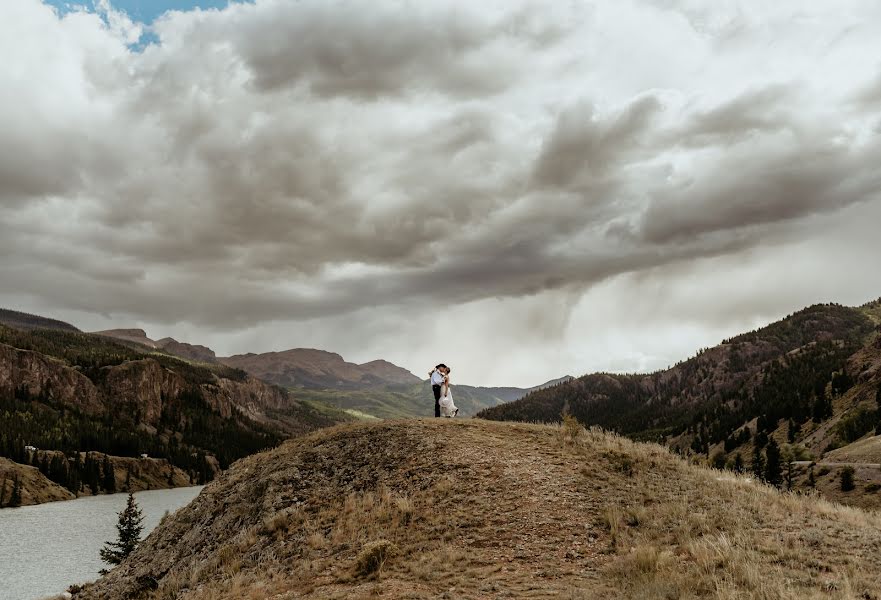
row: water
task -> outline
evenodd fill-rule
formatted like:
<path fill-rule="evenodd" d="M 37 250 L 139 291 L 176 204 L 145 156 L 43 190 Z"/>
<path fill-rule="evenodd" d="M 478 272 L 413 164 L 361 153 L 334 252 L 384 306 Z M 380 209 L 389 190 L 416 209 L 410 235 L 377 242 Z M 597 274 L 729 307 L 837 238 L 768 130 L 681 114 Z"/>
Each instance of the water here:
<path fill-rule="evenodd" d="M 117 513 L 125 507 L 127 494 L 112 494 L 17 508 L 0 509 L 0 600 L 35 600 L 65 591 L 70 584 L 92 581 L 98 577 L 100 569 L 108 567 L 99 559 L 99 550 L 105 542 L 116 538 Z M 166 511 L 174 511 L 190 502 L 202 490 L 201 486 L 137 492 L 135 498 L 144 515 L 144 536 L 154 529 Z"/>

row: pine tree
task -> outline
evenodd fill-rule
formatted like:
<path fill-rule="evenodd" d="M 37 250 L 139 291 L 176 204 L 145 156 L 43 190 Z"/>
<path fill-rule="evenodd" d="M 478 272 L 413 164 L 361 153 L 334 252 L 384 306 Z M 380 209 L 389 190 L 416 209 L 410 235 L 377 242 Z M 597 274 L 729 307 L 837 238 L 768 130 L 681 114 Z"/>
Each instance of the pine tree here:
<path fill-rule="evenodd" d="M 4 473 L 3 480 L 0 484 L 0 508 L 4 507 L 5 494 L 6 486 L 8 478 L 6 473 Z"/>
<path fill-rule="evenodd" d="M 756 480 L 763 480 L 765 472 L 764 456 L 763 455 L 761 446 L 755 442 L 752 463 L 752 473 Z"/>
<path fill-rule="evenodd" d="M 21 486 L 20 477 L 16 476 L 14 480 L 13 486 L 12 493 L 8 506 L 11 507 L 17 507 L 21 505 Z"/>
<path fill-rule="evenodd" d="M 113 466 L 108 456 L 105 454 L 102 468 L 103 472 L 103 487 L 107 493 L 116 493 L 116 480 Z"/>
<path fill-rule="evenodd" d="M 876 393 L 877 418 L 875 431 L 876 435 L 881 435 L 881 385 L 880 383 Z"/>
<path fill-rule="evenodd" d="M 733 465 L 733 470 L 737 473 L 741 473 L 741 474 L 745 472 L 745 467 L 743 459 L 739 452 L 735 454 Z"/>
<path fill-rule="evenodd" d="M 854 489 L 854 482 L 853 478 L 854 474 L 854 469 L 851 467 L 846 467 L 842 469 L 840 476 L 840 487 L 841 491 L 846 492 L 850 491 Z"/>
<path fill-rule="evenodd" d="M 780 449 L 775 440 L 771 438 L 768 443 L 766 451 L 765 481 L 775 486 L 780 487 L 782 480 L 781 457 Z"/>
<path fill-rule="evenodd" d="M 120 563 L 135 550 L 140 540 L 140 536 L 143 530 L 143 515 L 136 502 L 132 493 L 129 493 L 126 508 L 120 512 L 117 526 L 118 538 L 116 542 L 106 542 L 104 547 L 100 551 L 100 556 L 103 561 L 112 565 L 116 565 Z"/>
<path fill-rule="evenodd" d="M 814 488 L 816 485 L 816 481 L 813 464 L 812 463 L 809 470 L 809 474 L 807 483 L 809 487 Z"/>

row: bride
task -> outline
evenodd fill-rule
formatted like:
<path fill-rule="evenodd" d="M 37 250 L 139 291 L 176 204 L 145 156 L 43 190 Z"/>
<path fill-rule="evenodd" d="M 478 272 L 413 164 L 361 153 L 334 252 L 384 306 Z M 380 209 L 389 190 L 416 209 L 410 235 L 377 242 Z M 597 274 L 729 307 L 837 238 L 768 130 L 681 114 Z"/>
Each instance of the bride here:
<path fill-rule="evenodd" d="M 459 410 L 453 402 L 450 379 L 449 375 L 451 370 L 448 366 L 443 371 L 444 378 L 441 390 L 441 397 L 439 401 L 442 416 L 450 418 L 454 417 L 458 414 Z"/>

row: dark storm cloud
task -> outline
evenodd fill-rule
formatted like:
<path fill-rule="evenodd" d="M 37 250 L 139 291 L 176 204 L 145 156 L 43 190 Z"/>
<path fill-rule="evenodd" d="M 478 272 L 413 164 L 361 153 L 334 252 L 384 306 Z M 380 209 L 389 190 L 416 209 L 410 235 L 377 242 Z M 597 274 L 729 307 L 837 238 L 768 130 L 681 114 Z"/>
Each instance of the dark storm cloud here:
<path fill-rule="evenodd" d="M 754 148 L 743 148 L 726 153 L 705 168 L 701 176 L 681 185 L 657 192 L 643 217 L 641 232 L 646 241 L 656 244 L 668 244 L 702 235 L 797 219 L 818 213 L 832 213 L 856 202 L 877 200 L 881 184 L 881 175 L 874 166 L 881 157 L 881 148 L 876 142 L 860 151 L 826 140 L 817 140 L 797 147 L 774 148 L 756 153 Z"/>
<path fill-rule="evenodd" d="M 562 111 L 558 117 L 552 132 L 546 139 L 536 166 L 535 175 L 538 185 L 565 187 L 574 184 L 581 178 L 599 178 L 607 171 L 623 165 L 627 154 L 637 149 L 645 143 L 652 118 L 660 109 L 660 103 L 653 97 L 645 97 L 636 101 L 617 114 L 605 119 L 598 118 L 593 107 L 588 103 L 581 103 L 573 108 Z"/>
<path fill-rule="evenodd" d="M 606 51 L 597 22 L 628 36 L 627 17 L 642 7 L 585 9 L 562 15 L 536 4 L 429 5 L 305 2 L 257 2 L 215 11 L 169 14 L 155 26 L 162 42 L 137 53 L 126 48 L 124 35 L 83 14 L 60 20 L 35 1 L 15 50 L 32 68 L 28 78 L 8 65 L 0 68 L 0 84 L 12 94 L 0 98 L 0 141 L 13 151 L 0 154 L 0 246 L 6 259 L 0 269 L 4 289 L 82 311 L 125 313 L 156 322 L 186 321 L 221 331 L 272 321 L 334 317 L 361 309 L 436 308 L 494 299 L 534 296 L 550 291 L 566 298 L 614 277 L 755 249 L 791 235 L 807 217 L 830 215 L 876 198 L 878 141 L 854 137 L 869 109 L 856 109 L 853 123 L 831 119 L 838 96 L 820 96 L 808 85 L 773 72 L 754 81 L 740 70 L 755 57 L 726 63 L 706 41 L 718 28 L 698 30 L 689 48 L 706 48 L 706 70 L 693 67 L 693 57 L 672 54 L 657 67 L 670 69 L 667 87 L 633 85 L 625 58 Z M 658 23 L 658 40 L 681 34 L 676 17 Z"/>

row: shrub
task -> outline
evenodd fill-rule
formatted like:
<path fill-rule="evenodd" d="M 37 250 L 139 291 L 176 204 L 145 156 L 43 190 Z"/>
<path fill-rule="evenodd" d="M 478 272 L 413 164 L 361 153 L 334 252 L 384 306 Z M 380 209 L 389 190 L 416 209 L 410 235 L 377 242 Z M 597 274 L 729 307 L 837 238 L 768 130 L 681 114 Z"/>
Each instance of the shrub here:
<path fill-rule="evenodd" d="M 841 470 L 840 477 L 840 487 L 842 492 L 848 492 L 854 489 L 854 482 L 853 478 L 854 474 L 854 469 L 851 467 L 846 467 Z"/>
<path fill-rule="evenodd" d="M 566 414 L 563 417 L 562 425 L 564 438 L 571 440 L 576 440 L 583 428 L 581 424 L 573 415 Z"/>
<path fill-rule="evenodd" d="M 357 576 L 364 577 L 379 573 L 382 569 L 388 559 L 398 554 L 399 550 L 395 544 L 387 540 L 378 540 L 366 544 L 362 549 L 358 555 L 355 566 L 355 573 Z"/>
<path fill-rule="evenodd" d="M 872 493 L 877 492 L 880 488 L 881 490 L 881 484 L 880 484 L 873 482 L 874 483 L 870 483 L 865 486 L 865 491 L 868 493 Z"/>

